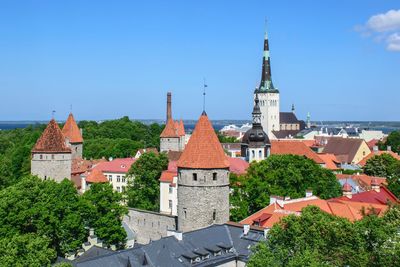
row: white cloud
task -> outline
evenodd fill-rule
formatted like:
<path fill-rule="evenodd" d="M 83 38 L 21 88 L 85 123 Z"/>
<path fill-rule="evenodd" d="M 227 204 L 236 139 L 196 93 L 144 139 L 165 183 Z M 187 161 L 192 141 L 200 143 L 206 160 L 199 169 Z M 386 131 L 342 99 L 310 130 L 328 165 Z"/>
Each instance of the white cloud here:
<path fill-rule="evenodd" d="M 398 33 L 394 33 L 389 36 L 386 41 L 387 41 L 387 50 L 392 51 L 399 51 L 400 53 L 400 34 Z"/>
<path fill-rule="evenodd" d="M 378 14 L 371 16 L 365 24 L 361 26 L 359 25 L 355 27 L 356 31 L 361 32 L 361 35 L 365 37 L 370 37 L 374 40 L 380 43 L 380 42 L 385 41 L 387 45 L 386 50 L 400 52 L 400 9 L 398 10 L 390 10 L 385 13 Z"/>
<path fill-rule="evenodd" d="M 400 9 L 398 10 L 391 10 L 387 12 L 384 14 L 378 14 L 371 17 L 369 19 L 366 24 L 367 28 L 373 31 L 378 32 L 384 32 L 396 30 L 400 29 Z"/>

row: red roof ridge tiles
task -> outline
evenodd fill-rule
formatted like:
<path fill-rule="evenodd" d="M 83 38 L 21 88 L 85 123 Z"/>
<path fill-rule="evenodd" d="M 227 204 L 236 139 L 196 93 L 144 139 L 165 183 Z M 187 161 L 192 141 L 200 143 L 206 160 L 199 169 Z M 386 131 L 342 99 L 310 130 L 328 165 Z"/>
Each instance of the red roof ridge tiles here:
<path fill-rule="evenodd" d="M 178 161 L 177 166 L 183 168 L 217 169 L 220 168 L 229 168 L 229 162 L 225 154 L 216 134 L 212 125 L 204 111 L 198 121 L 193 132 L 191 137 L 182 154 Z"/>
<path fill-rule="evenodd" d="M 69 142 L 72 143 L 82 143 L 83 141 L 83 139 L 79 128 L 74 118 L 72 113 L 70 113 L 67 120 L 64 125 L 62 132 L 67 139 L 68 137 Z"/>
<path fill-rule="evenodd" d="M 65 144 L 65 138 L 59 126 L 53 118 L 48 124 L 32 150 L 32 152 L 41 153 L 71 153 L 71 149 Z"/>

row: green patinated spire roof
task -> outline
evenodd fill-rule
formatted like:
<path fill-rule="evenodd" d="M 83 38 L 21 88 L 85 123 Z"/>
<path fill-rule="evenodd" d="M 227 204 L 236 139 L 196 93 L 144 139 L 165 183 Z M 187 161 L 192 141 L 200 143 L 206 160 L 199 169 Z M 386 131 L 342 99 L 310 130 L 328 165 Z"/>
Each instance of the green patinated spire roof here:
<path fill-rule="evenodd" d="M 263 57 L 262 68 L 261 81 L 258 90 L 260 92 L 272 92 L 279 93 L 279 91 L 274 86 L 272 81 L 271 72 L 270 56 L 269 51 L 269 47 L 268 34 L 267 30 L 265 30 L 264 41 L 264 46 Z"/>

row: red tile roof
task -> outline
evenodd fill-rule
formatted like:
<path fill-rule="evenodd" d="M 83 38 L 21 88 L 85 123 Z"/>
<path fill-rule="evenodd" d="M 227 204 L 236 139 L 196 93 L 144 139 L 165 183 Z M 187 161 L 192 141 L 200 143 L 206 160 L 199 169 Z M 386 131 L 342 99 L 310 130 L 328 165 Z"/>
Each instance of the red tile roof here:
<path fill-rule="evenodd" d="M 359 165 L 363 167 L 367 162 L 370 159 L 375 156 L 378 156 L 384 154 L 388 154 L 395 158 L 395 159 L 400 160 L 400 156 L 396 153 L 392 151 L 373 151 L 361 160 L 358 164 Z"/>
<path fill-rule="evenodd" d="M 379 141 L 380 140 L 374 139 L 373 139 L 369 141 L 368 140 L 367 144 L 370 149 L 373 150 L 373 149 L 377 144 Z"/>
<path fill-rule="evenodd" d="M 174 138 L 179 137 L 178 132 L 177 126 L 175 122 L 171 119 L 168 119 L 168 120 L 163 131 L 160 136 L 162 138 Z"/>
<path fill-rule="evenodd" d="M 72 161 L 72 172 L 71 170 L 72 175 L 79 174 L 83 173 L 90 170 L 94 166 L 101 162 L 106 162 L 106 159 L 88 160 L 80 158 L 74 158 Z"/>
<path fill-rule="evenodd" d="M 300 141 L 294 140 L 272 140 L 271 143 L 271 154 L 275 154 L 279 155 L 286 154 L 301 155 L 313 160 L 318 164 L 324 164 L 325 162 L 319 156 L 304 143 Z"/>
<path fill-rule="evenodd" d="M 228 157 L 229 162 L 230 166 L 229 168 L 230 172 L 234 173 L 238 175 L 241 175 L 246 173 L 249 166 L 249 163 L 246 161 L 240 158 L 234 158 Z"/>
<path fill-rule="evenodd" d="M 351 138 L 332 137 L 329 140 L 323 151 L 325 153 L 331 153 L 336 155 L 336 156 L 341 162 L 350 163 L 352 162 L 358 151 L 362 145 L 365 141 L 363 139 Z"/>
<path fill-rule="evenodd" d="M 369 176 L 365 174 L 357 174 L 353 175 L 343 174 L 336 174 L 336 178 L 339 180 L 345 180 L 350 179 L 356 181 L 361 187 L 366 189 L 370 189 L 373 178 L 374 179 L 378 182 L 379 185 L 385 185 L 386 183 L 386 178 L 381 177 Z"/>
<path fill-rule="evenodd" d="M 181 136 L 185 136 L 185 131 L 184 124 L 182 120 L 180 120 L 178 127 L 178 135 Z"/>
<path fill-rule="evenodd" d="M 61 130 L 58 125 L 53 118 L 49 123 L 44 131 L 40 137 L 37 141 L 32 151 L 38 153 L 42 152 L 43 153 L 71 153 L 71 149 L 65 144 L 65 138 Z"/>
<path fill-rule="evenodd" d="M 389 202 L 394 203 L 399 203 L 399 201 L 385 186 L 381 186 L 379 192 L 374 191 L 376 190 L 371 190 L 355 194 L 353 194 L 351 198 L 345 197 L 347 196 L 342 196 L 334 199 L 338 200 L 342 200 L 352 202 L 357 202 L 374 204 L 378 204 L 387 205 Z"/>
<path fill-rule="evenodd" d="M 174 177 L 177 177 L 177 173 L 176 171 L 172 171 L 166 170 L 164 171 L 163 171 L 159 180 L 161 181 L 159 182 L 164 182 L 173 183 L 173 182 Z"/>
<path fill-rule="evenodd" d="M 178 167 L 187 168 L 203 168 L 208 169 L 225 168 L 229 168 L 229 162 L 225 154 L 212 125 L 204 111 L 198 121 L 193 132 L 191 137 L 182 154 L 178 162 Z"/>
<path fill-rule="evenodd" d="M 108 179 L 103 175 L 102 171 L 97 169 L 93 169 L 90 173 L 89 171 L 87 178 L 86 176 L 86 182 L 91 183 L 107 183 L 108 181 Z"/>
<path fill-rule="evenodd" d="M 79 128 L 74 118 L 72 113 L 70 113 L 66 122 L 62 130 L 62 132 L 67 139 L 68 137 L 69 142 L 72 143 L 82 143 L 83 141 L 83 139 Z"/>
<path fill-rule="evenodd" d="M 323 160 L 325 164 L 325 168 L 332 170 L 336 170 L 340 169 L 337 164 L 341 163 L 339 161 L 334 154 L 332 154 L 322 153 L 317 155 Z"/>
<path fill-rule="evenodd" d="M 129 170 L 131 166 L 137 159 L 133 158 L 117 158 L 111 161 L 103 162 L 102 162 L 96 165 L 94 168 L 103 172 L 116 173 L 127 173 Z"/>

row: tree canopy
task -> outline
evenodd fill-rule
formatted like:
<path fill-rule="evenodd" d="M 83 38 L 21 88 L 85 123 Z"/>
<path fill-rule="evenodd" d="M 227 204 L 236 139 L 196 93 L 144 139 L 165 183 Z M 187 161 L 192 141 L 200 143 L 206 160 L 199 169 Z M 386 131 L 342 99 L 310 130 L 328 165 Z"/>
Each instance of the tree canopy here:
<path fill-rule="evenodd" d="M 392 151 L 396 153 L 400 153 L 400 131 L 392 131 L 388 136 L 385 142 L 379 142 L 378 145 L 381 150 L 385 150 L 390 146 Z"/>
<path fill-rule="evenodd" d="M 127 190 L 128 206 L 130 207 L 153 211 L 159 211 L 159 179 L 162 171 L 168 168 L 168 159 L 165 153 L 156 154 L 152 152 L 142 154 L 138 160 L 133 163 L 128 173 L 128 186 Z"/>
<path fill-rule="evenodd" d="M 120 205 L 120 196 L 107 185 L 93 185 L 93 191 L 89 190 L 84 196 L 80 196 L 71 181 L 65 179 L 60 183 L 49 180 L 44 181 L 36 177 L 29 176 L 14 185 L 0 191 L 0 250 L 10 249 L 5 255 L 5 260 L 14 259 L 21 253 L 25 253 L 24 258 L 34 266 L 38 260 L 37 266 L 44 265 L 48 261 L 54 260 L 56 255 L 63 256 L 68 252 L 77 250 L 87 240 L 89 227 L 95 228 L 96 233 L 107 244 L 123 243 L 125 239 L 120 219 L 125 210 Z M 35 255 L 41 251 L 44 258 Z M 22 243 L 26 245 L 19 247 Z"/>
<path fill-rule="evenodd" d="M 291 215 L 284 217 L 280 223 L 274 225 L 268 233 L 267 241 L 257 244 L 248 263 L 248 267 L 269 266 L 400 266 L 400 240 L 399 236 L 400 218 L 399 207 L 392 207 L 383 217 L 379 217 L 372 212 L 360 221 L 352 223 L 346 219 L 334 216 L 324 212 L 314 206 L 303 208 L 301 216 Z"/>
<path fill-rule="evenodd" d="M 329 170 L 323 168 L 313 161 L 302 156 L 292 155 L 272 155 L 265 160 L 251 163 L 245 176 L 238 178 L 231 175 L 231 187 L 233 191 L 231 195 L 231 219 L 237 221 L 263 208 L 268 205 L 271 195 L 286 196 L 293 198 L 297 198 L 304 197 L 307 189 L 311 189 L 313 194 L 325 199 L 336 197 L 341 195 L 341 188 L 334 174 Z"/>
<path fill-rule="evenodd" d="M 368 175 L 377 176 L 386 178 L 388 186 L 388 189 L 398 197 L 400 197 L 400 161 L 396 159 L 389 154 L 385 154 L 377 155 L 369 159 L 364 167 L 364 172 Z"/>

